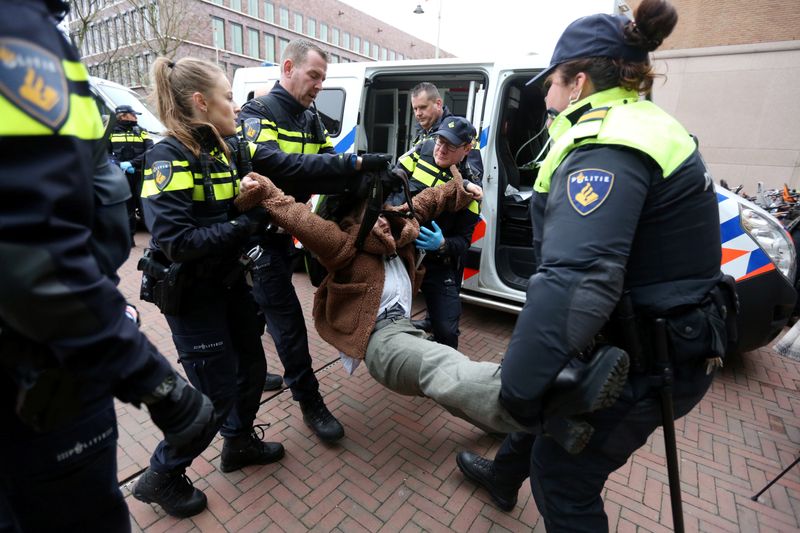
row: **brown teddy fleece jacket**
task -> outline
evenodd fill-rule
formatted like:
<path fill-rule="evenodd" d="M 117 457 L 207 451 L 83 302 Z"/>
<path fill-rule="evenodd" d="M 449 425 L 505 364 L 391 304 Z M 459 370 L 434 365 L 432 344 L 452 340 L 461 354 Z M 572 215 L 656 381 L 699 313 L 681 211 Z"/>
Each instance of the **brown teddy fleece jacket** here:
<path fill-rule="evenodd" d="M 317 331 L 324 340 L 348 356 L 363 360 L 377 318 L 385 275 L 384 270 L 385 257 L 396 253 L 403 261 L 412 283 L 413 294 L 419 289 L 425 269 L 415 270 L 415 252 L 414 241 L 419 234 L 420 225 L 429 222 L 446 210 L 455 211 L 465 208 L 472 199 L 465 190 L 459 174 L 444 185 L 424 190 L 412 199 L 416 219 L 389 217 L 393 239 L 373 230 L 365 240 L 362 251 L 356 250 L 355 243 L 360 225 L 353 217 L 344 218 L 339 224 L 324 219 L 311 212 L 307 205 L 295 202 L 294 198 L 286 195 L 264 176 L 252 172 L 249 176 L 257 181 L 258 185 L 241 194 L 235 202 L 241 212 L 261 204 L 269 213 L 273 221 L 299 239 L 307 249 L 317 255 L 320 262 L 329 272 L 315 293 L 313 315 Z"/>

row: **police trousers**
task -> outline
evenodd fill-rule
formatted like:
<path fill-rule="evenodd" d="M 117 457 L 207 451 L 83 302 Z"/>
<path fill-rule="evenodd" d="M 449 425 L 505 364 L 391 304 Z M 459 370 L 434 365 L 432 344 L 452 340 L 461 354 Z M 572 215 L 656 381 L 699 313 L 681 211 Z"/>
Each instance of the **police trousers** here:
<path fill-rule="evenodd" d="M 14 412 L 13 392 L 17 388 L 4 376 L 2 380 L 2 402 L 0 406 L 0 454 L 4 458 L 0 462 L 0 533 L 69 531 L 74 532 L 130 532 L 130 517 L 117 481 L 116 447 L 118 434 L 113 400 L 110 395 L 81 412 L 77 419 L 56 430 L 43 433 L 36 432 L 21 422 Z"/>
<path fill-rule="evenodd" d="M 609 475 L 625 464 L 630 456 L 645 443 L 648 438 L 662 422 L 658 390 L 647 375 L 638 375 L 630 378 L 617 402 L 610 407 L 587 415 L 586 419 L 596 430 L 585 449 L 573 456 L 550 438 L 523 433 L 514 433 L 507 436 L 497 453 L 494 462 L 498 484 L 508 489 L 518 490 L 526 478 L 530 477 L 532 493 L 549 533 L 565 531 L 608 532 L 608 521 L 603 506 L 601 492 Z M 714 374 L 706 375 L 704 364 L 686 363 L 679 371 L 680 378 L 673 384 L 673 404 L 676 418 L 686 415 L 702 398 L 710 386 Z"/>
<path fill-rule="evenodd" d="M 213 401 L 222 437 L 235 437 L 250 433 L 258 410 L 266 372 L 266 360 L 261 339 L 264 324 L 257 313 L 257 307 L 242 276 L 230 289 L 215 281 L 195 288 L 193 294 L 203 296 L 192 303 L 187 312 L 179 316 L 165 315 L 171 331 L 181 364 L 190 383 Z M 151 458 L 151 468 L 158 472 L 171 472 L 184 469 L 211 443 L 213 434 L 208 439 L 198 440 L 186 453 L 180 454 L 165 441 L 160 442 Z"/>
<path fill-rule="evenodd" d="M 430 319 L 434 341 L 458 349 L 459 325 L 462 308 L 460 297 L 460 291 L 461 275 L 460 270 L 449 264 L 440 264 L 429 260 L 425 262 L 426 272 L 421 285 L 421 292 L 425 299 L 427 310 L 427 315 Z"/>
<path fill-rule="evenodd" d="M 305 320 L 302 308 L 292 282 L 292 243 L 291 236 L 287 234 L 273 234 L 262 242 L 263 253 L 257 262 L 252 272 L 253 286 L 253 296 L 264 315 L 268 331 L 272 338 L 284 369 L 284 381 L 291 391 L 294 399 L 298 401 L 314 398 L 318 393 L 319 383 L 313 371 Z"/>
<path fill-rule="evenodd" d="M 407 318 L 395 318 L 378 321 L 368 343 L 365 359 L 366 366 L 374 379 L 389 389 L 402 395 L 427 397 L 433 400 L 452 414 L 469 422 L 485 431 L 505 433 L 524 430 L 499 402 L 500 380 L 499 365 L 495 363 L 473 361 L 451 347 L 427 340 L 425 332 L 415 328 Z"/>

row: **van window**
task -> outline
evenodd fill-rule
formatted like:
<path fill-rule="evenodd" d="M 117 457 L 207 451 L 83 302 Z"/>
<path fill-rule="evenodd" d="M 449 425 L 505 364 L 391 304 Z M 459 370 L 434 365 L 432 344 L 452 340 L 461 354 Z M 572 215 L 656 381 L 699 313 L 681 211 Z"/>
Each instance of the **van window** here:
<path fill-rule="evenodd" d="M 330 137 L 337 137 L 341 131 L 344 111 L 345 93 L 344 89 L 330 88 L 324 88 L 317 96 L 315 102 L 320 118 Z"/>
<path fill-rule="evenodd" d="M 155 133 L 161 133 L 165 128 L 159 120 L 145 105 L 141 96 L 134 92 L 125 88 L 119 88 L 107 84 L 103 84 L 97 88 L 107 97 L 107 100 L 114 104 L 110 110 L 112 113 L 114 108 L 121 105 L 130 105 L 136 111 L 142 114 L 138 116 L 138 124 L 146 130 Z"/>

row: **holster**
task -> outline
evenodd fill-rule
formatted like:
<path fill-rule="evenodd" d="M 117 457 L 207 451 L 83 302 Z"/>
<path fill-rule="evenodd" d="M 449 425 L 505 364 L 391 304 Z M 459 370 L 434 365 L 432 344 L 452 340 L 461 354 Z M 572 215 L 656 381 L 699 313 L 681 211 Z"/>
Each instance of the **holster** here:
<path fill-rule="evenodd" d="M 669 358 L 674 368 L 701 362 L 711 358 L 724 359 L 728 348 L 736 345 L 737 333 L 738 299 L 733 278 L 725 275 L 698 304 L 677 307 L 657 316 L 644 316 L 634 311 L 629 291 L 625 291 L 610 320 L 600 333 L 604 341 L 624 349 L 631 357 L 631 374 L 652 374 L 656 369 L 656 360 L 652 332 L 655 319 L 662 318 L 666 320 Z"/>
<path fill-rule="evenodd" d="M 186 293 L 189 287 L 190 277 L 188 270 L 183 263 L 177 263 L 169 262 L 165 256 L 160 251 L 147 249 L 138 263 L 137 269 L 143 272 L 140 294 L 141 299 L 155 304 L 163 314 L 180 315 L 186 307 Z"/>

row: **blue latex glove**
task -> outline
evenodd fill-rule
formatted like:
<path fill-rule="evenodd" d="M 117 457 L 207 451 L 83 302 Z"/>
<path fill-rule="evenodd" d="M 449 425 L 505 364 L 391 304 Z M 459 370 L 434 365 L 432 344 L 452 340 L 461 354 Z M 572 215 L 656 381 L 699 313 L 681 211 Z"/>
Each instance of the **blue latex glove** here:
<path fill-rule="evenodd" d="M 120 168 L 124 171 L 129 174 L 134 174 L 135 170 L 133 166 L 130 162 L 126 161 L 124 161 L 120 163 Z"/>
<path fill-rule="evenodd" d="M 420 229 L 420 233 L 415 242 L 416 248 L 428 251 L 434 251 L 438 250 L 444 241 L 444 237 L 439 227 L 434 220 L 431 223 L 433 230 L 423 226 Z"/>

